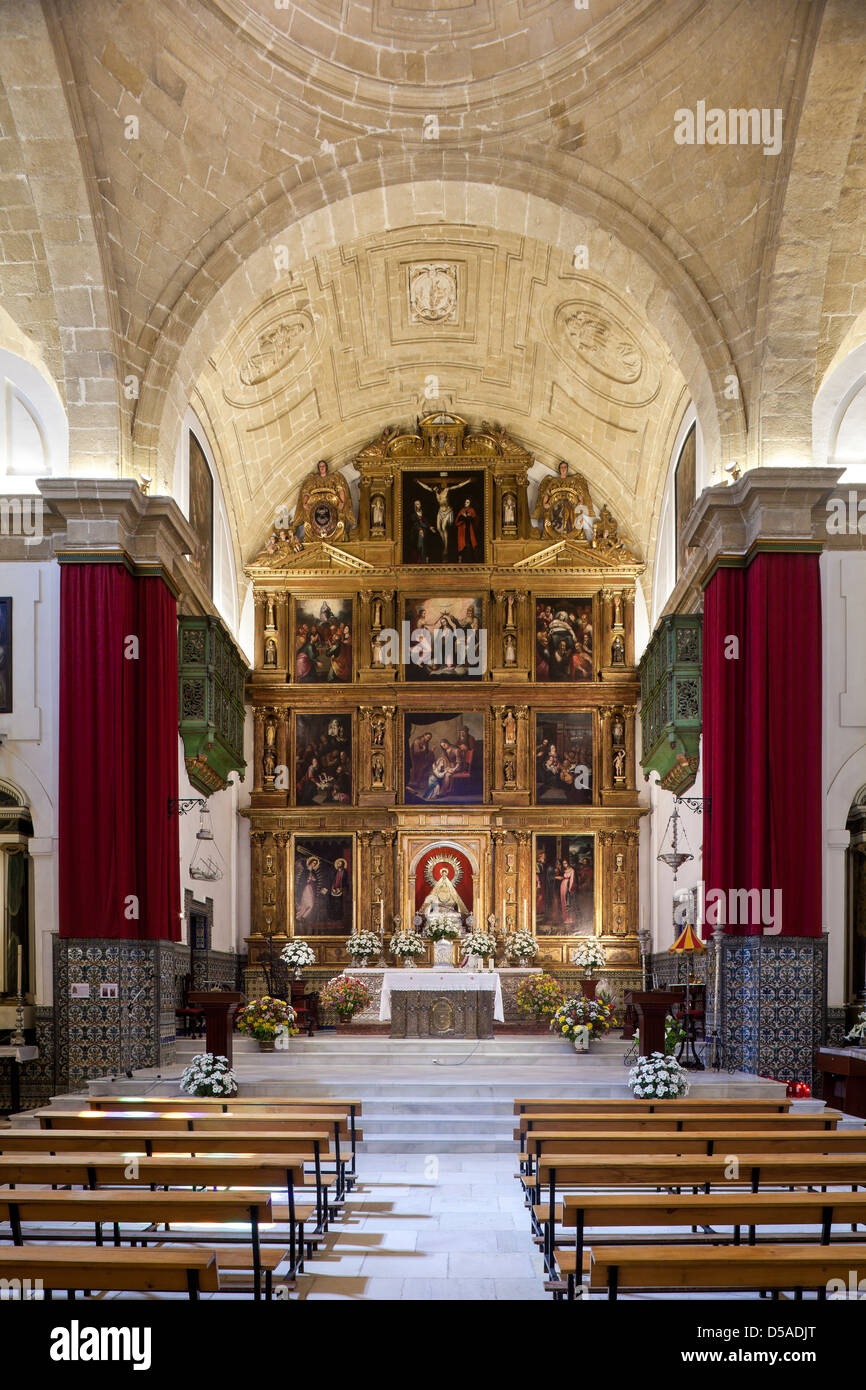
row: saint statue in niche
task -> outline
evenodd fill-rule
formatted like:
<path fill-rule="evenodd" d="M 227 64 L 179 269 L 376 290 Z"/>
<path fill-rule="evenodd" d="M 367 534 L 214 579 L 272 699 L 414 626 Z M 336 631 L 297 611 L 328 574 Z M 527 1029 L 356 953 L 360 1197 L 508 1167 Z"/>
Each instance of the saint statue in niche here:
<path fill-rule="evenodd" d="M 620 634 L 614 637 L 611 648 L 611 664 L 624 664 L 625 658 L 625 646 L 623 637 Z"/>
<path fill-rule="evenodd" d="M 275 605 L 272 597 L 269 595 L 266 601 L 265 616 L 265 626 L 266 630 L 276 630 L 275 609 Z"/>
<path fill-rule="evenodd" d="M 506 492 L 503 497 L 502 508 L 502 521 L 503 531 L 510 531 L 516 529 L 517 517 L 517 500 L 513 492 Z"/>
<path fill-rule="evenodd" d="M 277 644 L 273 638 L 268 638 L 265 644 L 264 659 L 264 665 L 270 667 L 276 667 L 277 663 Z"/>
<path fill-rule="evenodd" d="M 624 749 L 618 749 L 614 755 L 613 764 L 615 781 L 625 781 L 625 763 L 626 757 Z"/>
<path fill-rule="evenodd" d="M 613 600 L 613 627 L 618 628 L 623 626 L 623 595 L 620 591 L 614 593 Z"/>
<path fill-rule="evenodd" d="M 385 771 L 383 758 L 378 754 L 374 754 L 372 761 L 372 783 L 373 787 L 378 788 L 384 786 Z"/>
<path fill-rule="evenodd" d="M 509 666 L 516 665 L 517 659 L 516 639 L 513 634 L 509 633 L 505 635 L 504 665 Z"/>
<path fill-rule="evenodd" d="M 505 715 L 504 724 L 504 739 L 505 745 L 510 747 L 515 745 L 516 741 L 517 724 L 513 710 L 509 709 Z"/>
<path fill-rule="evenodd" d="M 382 747 L 384 743 L 385 725 L 385 715 L 378 714 L 371 717 L 371 745 L 374 747 Z"/>
<path fill-rule="evenodd" d="M 384 533 L 385 523 L 385 502 L 384 498 L 381 494 L 377 493 L 371 497 L 371 529 L 375 535 L 380 535 Z"/>
<path fill-rule="evenodd" d="M 624 746 L 624 725 L 620 712 L 616 711 L 612 728 L 612 744 L 615 748 Z"/>

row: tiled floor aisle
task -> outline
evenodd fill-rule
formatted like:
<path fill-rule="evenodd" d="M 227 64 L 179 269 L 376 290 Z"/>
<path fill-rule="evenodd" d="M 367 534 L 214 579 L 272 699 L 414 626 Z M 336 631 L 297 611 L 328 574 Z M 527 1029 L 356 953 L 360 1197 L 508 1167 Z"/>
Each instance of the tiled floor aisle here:
<path fill-rule="evenodd" d="M 363 1298 L 389 1300 L 550 1300 L 542 1285 L 542 1262 L 531 1239 L 528 1218 L 515 1175 L 516 1157 L 493 1154 L 464 1159 L 445 1154 L 423 1158 L 410 1155 L 360 1155 L 359 1180 L 344 1218 L 337 1222 L 299 1283 L 297 1297 L 311 1299 Z"/>

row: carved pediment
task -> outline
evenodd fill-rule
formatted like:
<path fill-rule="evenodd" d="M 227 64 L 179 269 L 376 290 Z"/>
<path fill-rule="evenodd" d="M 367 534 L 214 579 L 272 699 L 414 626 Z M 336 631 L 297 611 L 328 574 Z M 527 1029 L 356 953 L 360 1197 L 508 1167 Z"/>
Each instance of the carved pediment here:
<path fill-rule="evenodd" d="M 452 458 L 484 457 L 508 460 L 523 468 L 531 466 L 532 456 L 501 427 L 484 421 L 479 430 L 472 430 L 463 418 L 444 410 L 431 413 L 418 419 L 415 430 L 402 430 L 394 426 L 387 426 L 379 436 L 358 452 L 355 462 L 359 468 L 366 463 L 376 463 L 387 459 Z"/>
<path fill-rule="evenodd" d="M 592 572 L 618 572 L 626 569 L 640 572 L 643 568 L 642 564 L 621 542 L 617 548 L 586 541 L 564 539 L 542 548 L 514 563 L 513 569 L 517 571 L 536 570 L 578 570 Z"/>
<path fill-rule="evenodd" d="M 375 567 L 359 557 L 326 542 L 317 542 L 307 546 L 287 540 L 276 543 L 273 549 L 266 545 L 246 568 L 245 573 L 253 579 L 308 572 L 318 573 L 339 571 L 348 572 L 371 571 Z"/>

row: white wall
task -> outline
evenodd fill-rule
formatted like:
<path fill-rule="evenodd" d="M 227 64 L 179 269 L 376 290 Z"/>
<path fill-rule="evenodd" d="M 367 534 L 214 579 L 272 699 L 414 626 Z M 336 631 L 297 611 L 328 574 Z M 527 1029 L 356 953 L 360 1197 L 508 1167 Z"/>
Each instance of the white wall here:
<path fill-rule="evenodd" d="M 34 834 L 28 845 L 33 862 L 32 940 L 37 1004 L 52 1003 L 52 948 L 49 934 L 58 931 L 57 849 L 57 772 L 59 677 L 59 566 L 54 562 L 0 562 L 0 594 L 12 597 L 13 661 L 13 713 L 0 715 L 0 734 L 5 736 L 0 748 L 0 777 L 18 787 L 30 809 Z"/>

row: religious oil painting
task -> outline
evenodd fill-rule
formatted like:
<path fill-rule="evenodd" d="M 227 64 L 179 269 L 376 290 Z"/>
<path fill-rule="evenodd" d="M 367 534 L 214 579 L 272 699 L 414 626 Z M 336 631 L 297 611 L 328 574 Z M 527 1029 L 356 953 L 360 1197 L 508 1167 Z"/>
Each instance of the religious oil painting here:
<path fill-rule="evenodd" d="M 557 596 L 549 598 L 537 597 L 535 603 L 535 676 L 537 681 L 567 683 L 593 679 L 593 633 L 592 600 L 588 598 L 565 598 Z"/>
<path fill-rule="evenodd" d="M 487 635 L 484 623 L 484 603 L 481 595 L 473 596 L 430 596 L 406 598 L 404 609 L 404 635 L 403 670 L 405 679 L 410 681 L 433 682 L 479 678 L 484 675 L 487 667 Z"/>
<path fill-rule="evenodd" d="M 351 836 L 311 836 L 296 834 L 293 841 L 293 884 L 292 889 L 294 934 L 300 937 L 350 934 L 353 928 L 353 888 L 354 876 L 353 843 Z"/>
<path fill-rule="evenodd" d="M 0 713 L 11 713 L 13 708 L 12 671 L 12 597 L 2 597 L 0 601 Z"/>
<path fill-rule="evenodd" d="M 196 437 L 190 432 L 189 439 L 189 523 L 196 537 L 196 546 L 188 558 L 210 595 L 213 589 L 213 478 L 204 453 Z"/>
<path fill-rule="evenodd" d="M 410 565 L 470 565 L 483 563 L 485 558 L 485 511 L 484 472 L 476 469 L 445 471 L 404 471 L 402 478 L 402 515 L 403 563 Z"/>
<path fill-rule="evenodd" d="M 456 711 L 405 714 L 404 796 L 406 805 L 431 804 L 481 804 L 484 796 L 484 715 L 480 712 Z"/>
<path fill-rule="evenodd" d="M 592 834 L 540 834 L 535 836 L 535 923 L 537 936 L 574 936 L 593 935 L 595 927 L 595 913 L 594 838 Z"/>
<path fill-rule="evenodd" d="M 294 681 L 299 684 L 328 684 L 350 682 L 353 676 L 353 601 L 347 597 L 305 597 L 294 600 Z"/>
<path fill-rule="evenodd" d="M 593 753 L 593 716 L 591 711 L 567 712 L 539 712 L 536 717 L 536 801 L 541 804 L 586 805 L 592 803 Z"/>
<path fill-rule="evenodd" d="M 296 805 L 301 806 L 345 806 L 351 804 L 353 785 L 352 762 L 352 723 L 350 714 L 304 714 L 295 715 L 295 771 Z"/>

